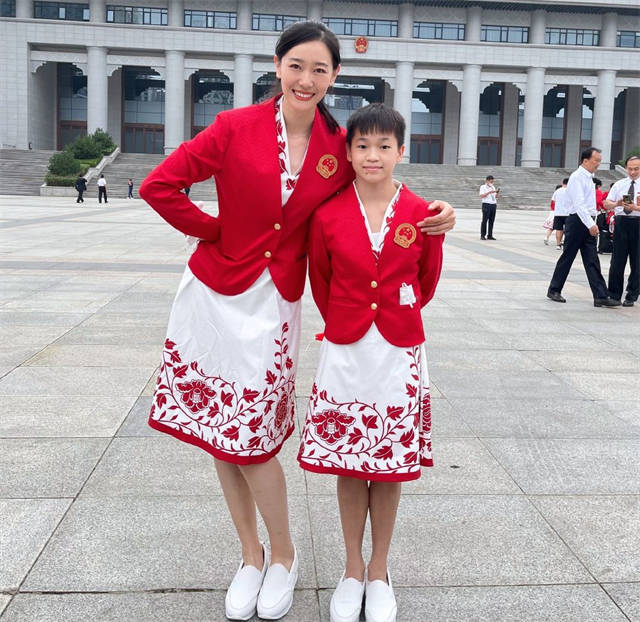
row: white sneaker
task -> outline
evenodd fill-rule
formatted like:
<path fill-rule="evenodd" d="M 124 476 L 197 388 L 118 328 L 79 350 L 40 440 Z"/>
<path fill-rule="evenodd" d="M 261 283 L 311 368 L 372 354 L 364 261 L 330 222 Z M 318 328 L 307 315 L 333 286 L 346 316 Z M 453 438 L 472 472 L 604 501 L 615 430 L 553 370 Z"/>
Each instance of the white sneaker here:
<path fill-rule="evenodd" d="M 562 249 L 561 245 L 557 245 L 556 248 L 556 250 L 562 250 Z"/>
<path fill-rule="evenodd" d="M 547 238 L 544 239 L 544 244 L 547 245 L 549 245 L 549 242 Z"/>
<path fill-rule="evenodd" d="M 290 609 L 293 603 L 294 589 L 297 581 L 298 571 L 298 562 L 297 551 L 294 546 L 294 559 L 289 572 L 283 564 L 278 563 L 271 565 L 266 573 L 258 596 L 257 607 L 258 618 L 273 620 L 282 618 Z"/>
<path fill-rule="evenodd" d="M 381 580 L 366 581 L 366 590 L 365 613 L 366 622 L 396 622 L 397 606 L 389 573 L 387 571 L 387 583 Z"/>
<path fill-rule="evenodd" d="M 269 552 L 263 544 L 263 551 L 264 561 L 262 571 L 253 566 L 246 566 L 241 561 L 240 566 L 233 579 L 227 591 L 225 599 L 226 617 L 231 620 L 248 620 L 253 617 L 256 612 L 256 606 L 259 592 L 269 565 Z"/>
<path fill-rule="evenodd" d="M 365 581 L 360 582 L 356 579 L 351 577 L 346 579 L 344 573 L 332 596 L 330 604 L 330 618 L 331 622 L 359 622 L 365 588 L 366 574 Z"/>

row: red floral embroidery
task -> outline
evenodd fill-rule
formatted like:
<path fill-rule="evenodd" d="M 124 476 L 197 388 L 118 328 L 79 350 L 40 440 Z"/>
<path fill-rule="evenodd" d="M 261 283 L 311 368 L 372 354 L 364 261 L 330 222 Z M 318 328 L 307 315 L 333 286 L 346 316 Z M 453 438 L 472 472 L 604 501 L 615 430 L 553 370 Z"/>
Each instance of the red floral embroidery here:
<path fill-rule="evenodd" d="M 293 425 L 295 398 L 294 387 L 295 381 L 294 364 L 289 355 L 289 345 L 287 341 L 288 323 L 283 323 L 280 338 L 274 340 L 276 347 L 272 369 L 266 369 L 263 388 L 237 387 L 235 383 L 218 376 L 208 375 L 199 365 L 197 361 L 184 361 L 175 343 L 167 338 L 151 411 L 152 419 L 188 435 L 194 436 L 208 443 L 215 449 L 238 455 L 258 455 L 271 452 L 281 444 Z"/>
<path fill-rule="evenodd" d="M 355 418 L 351 416 L 342 413 L 338 410 L 325 410 L 320 413 L 312 415 L 312 422 L 316 429 L 318 436 L 325 440 L 331 445 L 345 436 L 347 432 L 347 428 L 351 426 L 355 422 Z"/>
<path fill-rule="evenodd" d="M 421 463 L 428 464 L 431 458 L 430 428 L 431 422 L 429 388 L 421 385 L 422 375 L 420 371 L 420 346 L 406 350 L 409 360 L 408 379 L 403 388 L 405 399 L 398 405 L 385 404 L 383 408 L 362 401 L 338 402 L 314 383 L 311 393 L 307 417 L 299 453 L 299 458 L 302 462 L 328 472 L 345 470 L 382 475 L 415 473 Z"/>
<path fill-rule="evenodd" d="M 196 413 L 209 405 L 209 401 L 216 396 L 216 392 L 207 386 L 205 382 L 197 380 L 189 382 L 179 383 L 175 386 L 182 394 L 182 400 L 192 413 Z"/>
<path fill-rule="evenodd" d="M 298 179 L 298 175 L 290 176 L 287 166 L 287 144 L 285 140 L 284 133 L 283 123 L 280 117 L 280 112 L 281 100 L 279 99 L 275 102 L 276 118 L 276 131 L 277 137 L 278 155 L 281 177 L 284 176 L 285 180 L 285 188 L 292 191 L 294 189 Z"/>

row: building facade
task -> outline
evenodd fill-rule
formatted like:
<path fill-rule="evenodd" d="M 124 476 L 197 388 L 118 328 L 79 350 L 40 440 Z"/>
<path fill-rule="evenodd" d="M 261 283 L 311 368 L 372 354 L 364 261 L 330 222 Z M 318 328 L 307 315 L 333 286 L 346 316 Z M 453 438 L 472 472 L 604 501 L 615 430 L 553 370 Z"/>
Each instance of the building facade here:
<path fill-rule="evenodd" d="M 167 153 L 211 123 L 220 110 L 251 104 L 267 96 L 274 81 L 273 52 L 279 32 L 290 23 L 305 19 L 323 20 L 338 36 L 342 45 L 343 69 L 326 102 L 342 125 L 356 107 L 382 100 L 400 110 L 407 121 L 407 159 L 418 162 L 470 165 L 575 166 L 581 147 L 591 143 L 603 149 L 603 164 L 615 163 L 628 150 L 640 144 L 640 11 L 638 0 L 440 0 L 345 2 L 315 0 L 269 1 L 261 0 L 123 0 L 126 4 L 110 4 L 108 0 L 90 0 L 86 3 L 39 0 L 0 0 L 0 108 L 0 146 L 13 148 L 58 149 L 83 133 L 105 128 L 124 152 Z"/>

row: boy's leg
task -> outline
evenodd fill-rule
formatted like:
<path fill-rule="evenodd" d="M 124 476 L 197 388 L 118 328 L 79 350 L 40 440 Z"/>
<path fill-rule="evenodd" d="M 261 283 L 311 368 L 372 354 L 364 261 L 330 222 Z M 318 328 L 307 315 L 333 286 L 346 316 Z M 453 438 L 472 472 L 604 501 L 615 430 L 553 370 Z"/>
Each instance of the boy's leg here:
<path fill-rule="evenodd" d="M 368 581 L 378 580 L 387 581 L 387 560 L 395 523 L 402 485 L 398 482 L 372 482 L 369 491 L 369 508 L 371 524 L 372 542 L 372 555 L 368 567 Z"/>
<path fill-rule="evenodd" d="M 364 580 L 365 563 L 362 554 L 362 545 L 367 515 L 369 507 L 369 489 L 367 481 L 349 477 L 337 476 L 337 493 L 346 554 L 346 561 L 345 578 L 354 578 L 360 581 Z"/>

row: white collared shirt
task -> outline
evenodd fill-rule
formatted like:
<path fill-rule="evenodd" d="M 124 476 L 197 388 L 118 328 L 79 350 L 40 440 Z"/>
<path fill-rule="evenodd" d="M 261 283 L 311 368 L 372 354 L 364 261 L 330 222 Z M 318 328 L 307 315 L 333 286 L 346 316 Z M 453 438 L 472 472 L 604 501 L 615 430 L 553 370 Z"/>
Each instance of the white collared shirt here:
<path fill-rule="evenodd" d="M 595 184 L 593 182 L 593 173 L 588 172 L 581 164 L 578 169 L 571 174 L 566 190 L 565 197 L 567 205 L 568 214 L 577 214 L 584 225 L 588 228 L 595 226 L 596 204 Z"/>
<path fill-rule="evenodd" d="M 628 194 L 629 189 L 632 179 L 627 176 L 627 177 L 617 181 L 612 187 L 607 196 L 607 200 L 614 202 L 621 200 L 624 195 Z M 635 180 L 634 189 L 634 195 L 632 198 L 632 202 L 637 206 L 637 200 L 640 193 L 640 178 Z M 615 206 L 615 215 L 625 215 L 624 213 L 623 206 Z M 627 216 L 640 217 L 640 211 L 634 211 Z"/>
<path fill-rule="evenodd" d="M 496 189 L 493 184 L 485 184 L 480 187 L 479 194 L 482 198 L 482 202 L 484 203 L 497 204 L 496 195 L 494 192 Z M 488 192 L 493 192 L 484 197 L 481 196 Z"/>
<path fill-rule="evenodd" d="M 561 187 L 556 190 L 553 195 L 551 199 L 555 202 L 554 215 L 557 216 L 567 216 L 569 212 L 566 197 L 566 187 Z"/>

